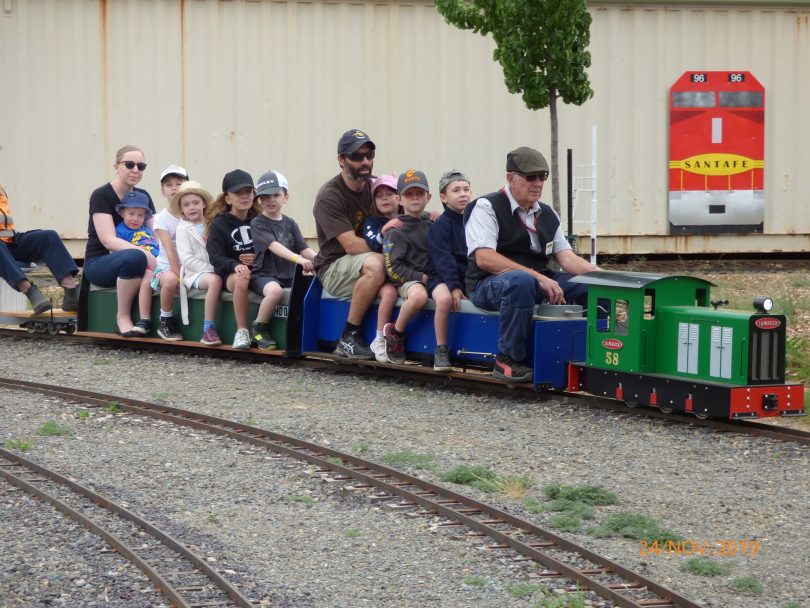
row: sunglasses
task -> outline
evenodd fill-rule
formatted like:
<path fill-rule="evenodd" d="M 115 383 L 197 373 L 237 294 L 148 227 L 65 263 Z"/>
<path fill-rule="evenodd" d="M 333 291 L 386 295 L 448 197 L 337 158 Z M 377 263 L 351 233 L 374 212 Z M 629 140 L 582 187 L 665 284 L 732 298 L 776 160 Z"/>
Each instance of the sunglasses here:
<path fill-rule="evenodd" d="M 368 160 L 373 160 L 375 157 L 375 150 L 371 150 L 367 152 L 356 152 L 346 155 L 346 158 L 354 162 L 361 162 L 364 158 Z"/>
<path fill-rule="evenodd" d="M 147 164 L 143 162 L 125 161 L 121 161 L 128 170 L 132 170 L 136 167 L 142 172 L 146 170 Z"/>
<path fill-rule="evenodd" d="M 549 171 L 542 171 L 536 174 L 526 175 L 520 173 L 514 172 L 528 182 L 531 183 L 539 179 L 539 180 L 544 182 L 548 179 L 549 175 Z"/>

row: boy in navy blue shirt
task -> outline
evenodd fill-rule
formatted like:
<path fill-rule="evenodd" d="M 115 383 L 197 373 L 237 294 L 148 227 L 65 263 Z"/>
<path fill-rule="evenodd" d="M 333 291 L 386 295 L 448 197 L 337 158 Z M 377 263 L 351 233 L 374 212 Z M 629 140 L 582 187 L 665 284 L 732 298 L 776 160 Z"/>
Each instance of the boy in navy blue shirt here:
<path fill-rule="evenodd" d="M 430 228 L 428 234 L 428 287 L 435 302 L 435 316 L 434 321 L 437 347 L 434 358 L 434 371 L 451 371 L 447 339 L 449 315 L 450 311 L 459 312 L 461 299 L 467 299 L 464 290 L 467 265 L 467 249 L 463 221 L 463 211 L 471 199 L 471 192 L 469 180 L 461 171 L 454 169 L 446 172 L 441 176 L 439 184 L 441 202 L 446 210 Z"/>

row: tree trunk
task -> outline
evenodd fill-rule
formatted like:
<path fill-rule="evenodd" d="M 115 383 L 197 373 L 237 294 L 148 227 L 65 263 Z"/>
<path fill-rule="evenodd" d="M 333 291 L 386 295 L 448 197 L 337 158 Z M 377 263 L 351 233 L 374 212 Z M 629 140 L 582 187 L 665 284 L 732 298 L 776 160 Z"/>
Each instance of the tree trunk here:
<path fill-rule="evenodd" d="M 551 162 L 550 170 L 552 183 L 552 194 L 553 208 L 557 214 L 561 216 L 560 199 L 560 192 L 558 162 L 558 134 L 557 93 L 556 89 L 551 89 L 549 97 L 549 104 L 551 127 L 551 140 L 550 144 Z"/>

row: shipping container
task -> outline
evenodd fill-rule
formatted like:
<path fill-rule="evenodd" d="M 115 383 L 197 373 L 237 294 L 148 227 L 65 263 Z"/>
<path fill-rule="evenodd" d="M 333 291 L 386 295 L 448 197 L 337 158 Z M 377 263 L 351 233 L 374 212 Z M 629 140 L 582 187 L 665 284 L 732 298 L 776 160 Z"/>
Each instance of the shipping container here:
<path fill-rule="evenodd" d="M 493 40 L 448 25 L 429 1 L 131 0 L 1 0 L 0 61 L 4 92 L 0 99 L 0 181 L 9 192 L 19 228 L 56 227 L 77 255 L 83 251 L 90 191 L 112 178 L 115 151 L 125 143 L 143 147 L 149 167 L 141 184 L 162 207 L 158 178 L 163 167 L 176 162 L 216 194 L 226 171 L 239 167 L 256 176 L 272 168 L 283 172 L 290 182 L 290 202 L 285 212 L 297 220 L 307 238 L 315 235 L 311 206 L 320 185 L 337 173 L 336 146 L 340 134 L 351 127 L 366 130 L 377 144 L 376 173 L 422 168 L 435 186 L 446 168 L 464 169 L 477 195 L 497 190 L 504 182 L 506 152 L 527 144 L 550 156 L 549 110 L 529 111 L 519 96 L 507 93 L 500 66 L 492 61 Z M 802 104 L 810 97 L 809 1 L 590 2 L 593 98 L 580 107 L 560 105 L 560 158 L 571 147 L 576 165 L 590 165 L 594 127 L 596 131 L 597 249 L 606 254 L 801 252 L 810 250 L 810 209 L 803 196 L 810 191 L 810 127 Z M 748 72 L 765 88 L 762 233 L 671 234 L 669 169 L 670 89 L 685 72 Z M 584 251 L 590 234 L 590 192 L 579 192 L 574 225 Z M 551 203 L 551 181 L 542 199 Z M 429 208 L 441 209 L 436 193 Z"/>

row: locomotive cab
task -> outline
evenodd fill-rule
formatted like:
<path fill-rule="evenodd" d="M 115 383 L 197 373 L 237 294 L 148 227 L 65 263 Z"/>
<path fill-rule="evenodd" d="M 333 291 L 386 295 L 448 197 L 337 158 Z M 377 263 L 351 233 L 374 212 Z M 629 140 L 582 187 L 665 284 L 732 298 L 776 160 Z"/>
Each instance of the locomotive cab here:
<path fill-rule="evenodd" d="M 589 284 L 588 307 L 588 338 L 586 364 L 593 367 L 631 372 L 658 372 L 658 356 L 656 322 L 659 311 L 663 306 L 708 306 L 711 283 L 694 277 L 632 272 L 598 271 L 576 277 L 571 281 Z"/>

